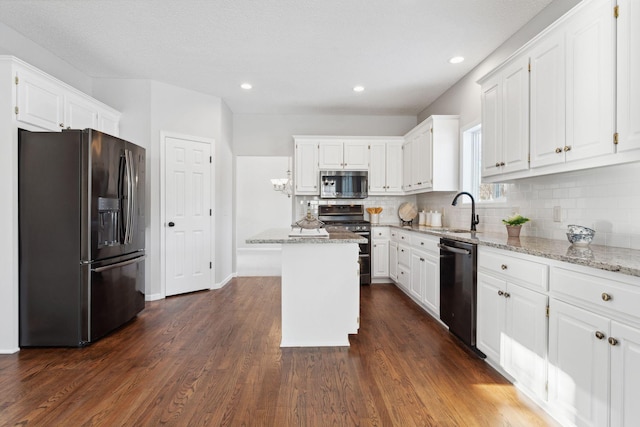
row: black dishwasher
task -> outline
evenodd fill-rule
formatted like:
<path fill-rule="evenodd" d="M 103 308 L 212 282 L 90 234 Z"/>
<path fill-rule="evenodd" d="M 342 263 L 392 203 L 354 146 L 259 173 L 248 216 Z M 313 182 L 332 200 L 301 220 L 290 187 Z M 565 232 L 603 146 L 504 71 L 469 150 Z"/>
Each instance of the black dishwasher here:
<path fill-rule="evenodd" d="M 448 326 L 450 331 L 476 352 L 484 356 L 476 347 L 476 304 L 477 284 L 476 280 L 477 262 L 476 245 L 449 239 L 441 238 L 439 245 L 440 249 L 440 319 Z"/>

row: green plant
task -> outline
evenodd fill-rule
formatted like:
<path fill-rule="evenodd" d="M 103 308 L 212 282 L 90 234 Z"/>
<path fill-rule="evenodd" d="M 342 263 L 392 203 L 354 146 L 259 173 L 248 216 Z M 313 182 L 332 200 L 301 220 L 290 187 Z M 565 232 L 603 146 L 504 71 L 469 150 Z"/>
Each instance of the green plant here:
<path fill-rule="evenodd" d="M 521 225 L 529 221 L 530 221 L 530 219 L 522 216 L 519 214 L 514 214 L 513 216 L 506 218 L 508 219 L 503 219 L 502 222 L 506 225 L 512 226 Z"/>

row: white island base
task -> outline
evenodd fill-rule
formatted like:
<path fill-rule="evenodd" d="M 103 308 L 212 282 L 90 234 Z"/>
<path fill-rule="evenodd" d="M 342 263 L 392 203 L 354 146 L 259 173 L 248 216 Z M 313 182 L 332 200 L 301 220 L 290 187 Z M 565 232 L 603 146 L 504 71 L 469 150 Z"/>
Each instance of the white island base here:
<path fill-rule="evenodd" d="M 359 326 L 359 302 L 360 292 L 358 254 L 359 246 L 355 243 L 327 243 L 321 244 L 314 243 L 282 244 L 282 336 L 281 347 L 349 346 L 348 335 L 357 333 Z"/>

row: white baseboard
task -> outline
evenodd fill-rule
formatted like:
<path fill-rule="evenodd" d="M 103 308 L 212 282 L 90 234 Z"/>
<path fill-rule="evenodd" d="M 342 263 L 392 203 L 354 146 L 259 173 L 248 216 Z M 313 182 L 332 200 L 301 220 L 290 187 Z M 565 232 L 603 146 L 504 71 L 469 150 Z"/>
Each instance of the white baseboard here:
<path fill-rule="evenodd" d="M 20 351 L 20 348 L 18 347 L 14 348 L 8 349 L 0 349 L 0 354 L 12 354 L 16 353 Z"/>
<path fill-rule="evenodd" d="M 163 299 L 165 298 L 165 296 L 159 293 L 157 294 L 146 294 L 145 297 L 145 301 L 153 301 Z"/>
<path fill-rule="evenodd" d="M 216 289 L 220 289 L 225 286 L 235 277 L 237 277 L 237 273 L 232 273 L 229 275 L 224 279 L 221 282 L 214 284 L 215 285 L 209 289 L 213 290 Z"/>

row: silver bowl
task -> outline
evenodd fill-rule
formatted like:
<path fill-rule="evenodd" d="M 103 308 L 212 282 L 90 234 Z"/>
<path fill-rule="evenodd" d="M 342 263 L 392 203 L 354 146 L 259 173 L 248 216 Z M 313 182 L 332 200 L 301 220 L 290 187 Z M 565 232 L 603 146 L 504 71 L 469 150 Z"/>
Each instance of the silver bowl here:
<path fill-rule="evenodd" d="M 594 230 L 583 227 L 582 226 L 583 230 L 576 230 L 570 231 L 566 233 L 568 239 L 571 244 L 578 247 L 585 247 L 589 245 L 592 241 L 595 234 Z"/>

